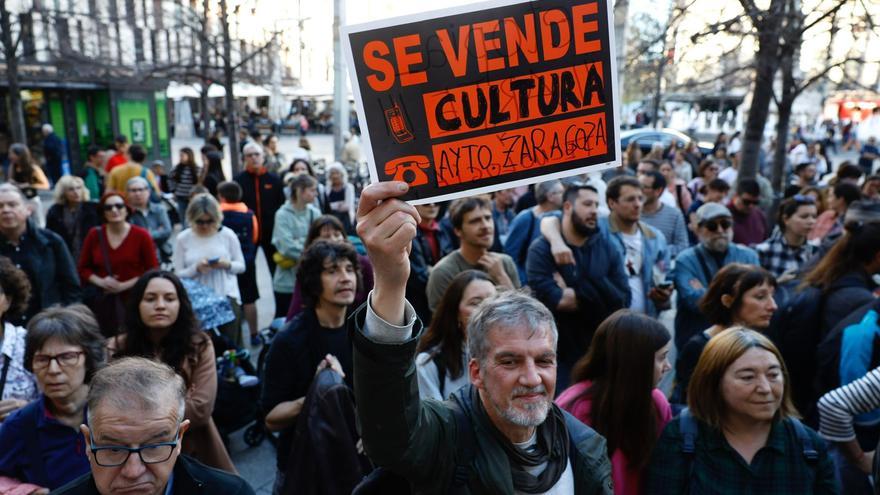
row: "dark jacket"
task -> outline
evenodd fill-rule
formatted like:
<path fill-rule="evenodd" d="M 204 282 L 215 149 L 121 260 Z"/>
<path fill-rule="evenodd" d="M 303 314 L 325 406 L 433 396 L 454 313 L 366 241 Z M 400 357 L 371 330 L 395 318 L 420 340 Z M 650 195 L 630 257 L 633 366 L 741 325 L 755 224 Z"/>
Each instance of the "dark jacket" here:
<path fill-rule="evenodd" d="M 258 243 L 263 246 L 271 245 L 271 241 L 276 212 L 286 201 L 281 180 L 276 174 L 269 172 L 261 174 L 254 174 L 244 170 L 233 179 L 242 187 L 242 201 L 256 214 L 259 225 L 259 236 Z"/>
<path fill-rule="evenodd" d="M 65 305 L 79 302 L 81 297 L 80 283 L 75 263 L 63 239 L 52 231 L 38 228 L 30 220 L 22 243 L 17 247 L 0 237 L 0 255 L 10 258 L 14 264 L 19 265 L 27 274 L 32 287 L 31 301 L 25 316 L 25 321 L 41 310 L 58 303 Z"/>
<path fill-rule="evenodd" d="M 406 298 L 413 306 L 418 316 L 425 324 L 429 324 L 432 316 L 427 299 L 427 284 L 429 276 L 429 268 L 435 264 L 442 258 L 454 250 L 451 240 L 448 235 L 447 231 L 438 227 L 435 234 L 439 246 L 440 258 L 433 259 L 429 243 L 422 229 L 418 228 L 415 237 L 412 242 L 412 246 L 409 258 L 411 266 L 411 270 L 406 289 Z"/>
<path fill-rule="evenodd" d="M 370 339 L 362 332 L 366 310 L 365 304 L 353 318 L 356 327 L 353 333 L 355 394 L 364 447 L 372 462 L 405 477 L 414 485 L 414 493 L 448 493 L 456 467 L 454 456 L 458 439 L 453 412 L 445 403 L 432 400 L 420 401 L 414 359 L 417 344 L 422 335 L 421 323 L 417 323 L 411 338 L 401 343 L 383 344 Z M 456 391 L 451 400 L 456 400 L 469 417 L 474 428 L 476 449 L 471 478 L 466 489 L 459 492 L 479 494 L 513 493 L 513 485 L 507 460 L 493 433 L 481 428 L 465 397 L 471 392 L 471 385 Z M 605 439 L 581 423 L 566 420 L 569 438 L 578 439 L 569 451 L 576 495 L 593 494 L 612 495 L 611 466 L 607 456 Z"/>
<path fill-rule="evenodd" d="M 302 410 L 298 419 L 282 493 L 301 495 L 349 495 L 365 474 L 371 471 L 370 463 L 365 456 L 357 453 L 357 444 L 359 437 L 356 426 L 354 400 L 351 390 L 336 371 L 325 369 L 316 376 L 309 390 Z"/>
<path fill-rule="evenodd" d="M 101 218 L 98 211 L 98 204 L 93 202 L 83 202 L 77 213 L 77 225 L 80 234 L 77 240 L 76 233 L 67 230 L 64 223 L 64 210 L 65 206 L 60 204 L 55 204 L 51 206 L 46 215 L 46 228 L 58 234 L 64 241 L 67 246 L 70 253 L 78 253 L 89 230 L 93 227 L 101 224 Z M 73 243 L 78 240 L 79 245 Z"/>
<path fill-rule="evenodd" d="M 871 278 L 864 271 L 854 271 L 845 275 L 832 284 L 826 292 L 822 305 L 822 335 L 824 336 L 839 323 L 856 310 L 874 299 L 873 292 L 877 287 Z"/>
<path fill-rule="evenodd" d="M 254 491 L 247 482 L 238 476 L 206 466 L 191 458 L 182 455 L 177 459 L 173 474 L 173 484 L 172 495 L 213 495 L 217 494 L 232 495 L 253 495 Z M 100 495 L 96 486 L 91 473 L 89 473 L 52 492 L 52 494 L 65 495 Z"/>

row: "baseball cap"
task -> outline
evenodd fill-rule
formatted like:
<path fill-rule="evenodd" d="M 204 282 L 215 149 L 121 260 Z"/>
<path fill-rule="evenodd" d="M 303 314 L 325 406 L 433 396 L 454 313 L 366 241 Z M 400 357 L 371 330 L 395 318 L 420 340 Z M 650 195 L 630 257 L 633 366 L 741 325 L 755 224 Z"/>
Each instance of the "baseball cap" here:
<path fill-rule="evenodd" d="M 697 223 L 701 224 L 710 220 L 721 217 L 732 217 L 730 210 L 722 204 L 709 202 L 703 205 L 697 209 L 696 213 L 697 219 Z"/>

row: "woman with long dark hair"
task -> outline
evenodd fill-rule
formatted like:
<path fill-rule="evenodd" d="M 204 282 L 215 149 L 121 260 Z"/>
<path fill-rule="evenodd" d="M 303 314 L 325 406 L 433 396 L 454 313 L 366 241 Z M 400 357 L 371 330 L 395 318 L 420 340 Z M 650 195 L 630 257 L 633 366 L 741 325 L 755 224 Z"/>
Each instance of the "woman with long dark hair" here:
<path fill-rule="evenodd" d="M 185 418 L 190 420 L 191 424 L 184 443 L 183 452 L 210 466 L 232 472 L 236 472 L 211 416 L 216 398 L 217 378 L 214 348 L 210 339 L 200 328 L 187 293 L 177 276 L 170 272 L 161 270 L 153 270 L 140 277 L 131 292 L 126 312 L 124 333 L 109 340 L 108 348 L 112 357 L 137 356 L 160 361 L 172 367 L 185 381 L 187 389 Z"/>
<path fill-rule="evenodd" d="M 803 277 L 803 285 L 817 287 L 823 292 L 821 329 L 823 336 L 845 317 L 874 298 L 874 291 L 878 288 L 871 276 L 880 273 L 880 222 L 849 221 L 845 225 L 845 233 L 834 245 L 816 266 Z"/>
<path fill-rule="evenodd" d="M 467 345 L 467 325 L 471 314 L 482 301 L 496 294 L 495 284 L 485 272 L 474 270 L 465 270 L 454 277 L 437 306 L 437 310 L 428 329 L 421 339 L 417 348 L 416 367 L 419 384 L 419 394 L 422 399 L 444 400 L 457 390 L 469 383 Z"/>
<path fill-rule="evenodd" d="M 215 151 L 210 151 L 205 154 L 206 162 L 202 168 L 198 183 L 208 189 L 211 195 L 217 197 L 217 186 L 222 182 L 227 180 L 222 167 L 222 162 L 223 156 L 221 152 Z"/>
<path fill-rule="evenodd" d="M 189 147 L 185 147 L 180 150 L 180 159 L 178 163 L 171 172 L 172 191 L 176 202 L 179 217 L 185 229 L 187 225 L 185 214 L 192 188 L 199 182 L 200 171 L 195 161 L 194 151 Z"/>
<path fill-rule="evenodd" d="M 589 351 L 573 367 L 571 380 L 573 384 L 559 395 L 555 402 L 605 437 L 611 459 L 615 495 L 648 493 L 643 490 L 643 476 L 658 437 L 672 416 L 670 405 L 661 391 L 655 387 L 671 367 L 667 358 L 671 343 L 671 337 L 667 329 L 655 319 L 624 309 L 614 313 L 601 323 L 594 334 Z"/>

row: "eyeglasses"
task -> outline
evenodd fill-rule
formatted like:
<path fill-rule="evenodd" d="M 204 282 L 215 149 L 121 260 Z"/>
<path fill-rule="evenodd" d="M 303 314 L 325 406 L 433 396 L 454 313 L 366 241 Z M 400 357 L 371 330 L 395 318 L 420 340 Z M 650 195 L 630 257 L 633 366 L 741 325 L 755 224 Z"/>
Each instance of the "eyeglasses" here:
<path fill-rule="evenodd" d="M 726 231 L 732 227 L 732 221 L 725 219 L 720 220 L 710 220 L 704 223 L 703 226 L 712 232 L 716 232 L 720 226 L 722 231 Z"/>
<path fill-rule="evenodd" d="M 92 432 L 90 430 L 90 449 L 97 464 L 104 467 L 114 467 L 124 465 L 132 453 L 137 453 L 140 459 L 143 464 L 157 464 L 167 461 L 172 455 L 174 450 L 178 444 L 180 425 L 175 434 L 175 441 L 144 445 L 140 447 L 136 448 L 121 446 L 96 446 Z"/>
<path fill-rule="evenodd" d="M 816 201 L 814 197 L 809 195 L 796 194 L 792 198 L 795 202 L 799 203 L 810 204 L 814 204 Z"/>
<path fill-rule="evenodd" d="M 198 219 L 193 222 L 201 226 L 207 226 L 212 225 L 216 222 L 212 219 Z"/>
<path fill-rule="evenodd" d="M 124 203 L 114 203 L 112 204 L 106 204 L 103 206 L 103 210 L 107 212 L 108 212 L 114 209 L 123 210 L 125 210 L 126 207 Z"/>
<path fill-rule="evenodd" d="M 79 361 L 79 356 L 86 353 L 82 351 L 71 351 L 53 355 L 41 354 L 34 355 L 32 362 L 32 367 L 35 369 L 41 369 L 49 367 L 50 363 L 54 360 L 58 363 L 59 366 L 67 368 L 75 366 Z"/>

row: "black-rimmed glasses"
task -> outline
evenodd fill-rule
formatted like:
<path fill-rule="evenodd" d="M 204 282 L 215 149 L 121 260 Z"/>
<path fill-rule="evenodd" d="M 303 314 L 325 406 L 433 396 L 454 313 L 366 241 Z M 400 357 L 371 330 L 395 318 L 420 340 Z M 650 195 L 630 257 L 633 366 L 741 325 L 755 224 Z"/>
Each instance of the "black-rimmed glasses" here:
<path fill-rule="evenodd" d="M 83 351 L 70 351 L 53 355 L 41 354 L 34 355 L 32 359 L 32 367 L 35 369 L 40 369 L 47 368 L 54 359 L 57 362 L 59 366 L 67 368 L 75 366 L 79 360 L 79 356 L 86 353 Z"/>
<path fill-rule="evenodd" d="M 145 445 L 135 448 L 120 446 L 96 446 L 93 435 L 90 429 L 90 449 L 97 464 L 104 467 L 115 467 L 120 466 L 126 463 L 132 453 L 137 453 L 142 463 L 147 464 L 157 464 L 167 461 L 172 455 L 174 450 L 178 444 L 180 427 L 179 424 L 173 442 L 165 442 Z"/>

